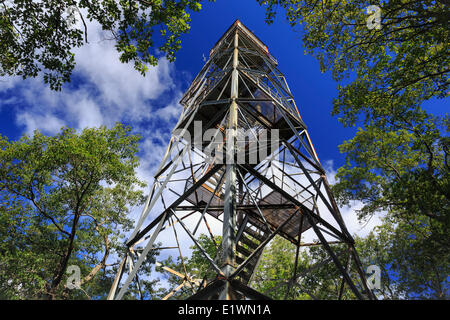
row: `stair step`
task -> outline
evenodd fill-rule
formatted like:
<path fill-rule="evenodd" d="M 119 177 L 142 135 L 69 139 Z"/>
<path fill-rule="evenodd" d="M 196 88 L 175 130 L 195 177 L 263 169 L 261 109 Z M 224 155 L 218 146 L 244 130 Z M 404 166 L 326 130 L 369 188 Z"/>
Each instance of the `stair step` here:
<path fill-rule="evenodd" d="M 271 230 L 267 228 L 265 224 L 256 224 L 251 222 L 253 221 L 249 221 L 250 224 L 255 227 L 258 232 L 260 232 L 262 236 L 266 234 L 270 234 L 271 232 Z"/>
<path fill-rule="evenodd" d="M 214 180 L 217 184 L 218 183 L 222 175 L 222 173 L 216 172 L 210 179 Z"/>
<path fill-rule="evenodd" d="M 245 268 L 247 268 L 252 269 L 255 265 L 257 261 L 258 256 L 254 256 L 246 265 Z M 243 263 L 246 259 L 246 258 L 236 255 L 235 260 L 236 258 L 236 263 L 239 264 Z"/>
<path fill-rule="evenodd" d="M 259 244 L 253 241 L 247 237 L 243 236 L 241 236 L 241 239 L 240 237 L 239 242 L 245 244 L 249 247 L 253 249 L 255 249 L 257 248 Z"/>
<path fill-rule="evenodd" d="M 252 275 L 248 273 L 243 270 L 239 273 L 239 277 L 244 281 L 241 282 L 247 283 L 249 280 L 251 276 Z"/>
<path fill-rule="evenodd" d="M 242 254 L 246 257 L 248 257 L 251 253 L 252 252 L 245 248 L 243 246 L 238 244 L 237 246 L 236 244 L 236 251 Z"/>
<path fill-rule="evenodd" d="M 249 228 L 245 228 L 244 231 L 246 233 L 256 239 L 262 242 L 263 241 L 265 240 L 265 237 L 257 232 Z"/>

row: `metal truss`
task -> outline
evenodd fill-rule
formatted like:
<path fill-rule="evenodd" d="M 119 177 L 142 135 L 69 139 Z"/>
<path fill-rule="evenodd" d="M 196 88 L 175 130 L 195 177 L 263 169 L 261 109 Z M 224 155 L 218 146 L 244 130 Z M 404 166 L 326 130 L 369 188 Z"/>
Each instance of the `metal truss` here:
<path fill-rule="evenodd" d="M 331 192 L 324 169 L 319 160 L 284 76 L 277 68 L 277 61 L 270 55 L 266 46 L 238 20 L 225 33 L 211 50 L 210 57 L 181 100 L 184 107 L 165 154 L 154 178 L 154 183 L 135 228 L 127 242 L 128 250 L 123 259 L 107 299 L 122 299 L 132 281 L 138 281 L 137 272 L 158 242 L 171 242 L 168 246 L 156 248 L 161 251 L 170 250 L 179 256 L 184 272 L 176 271 L 158 263 L 164 271 L 179 277 L 181 283 L 169 292 L 164 299 L 172 298 L 181 289 L 191 293 L 190 299 L 270 299 L 270 292 L 261 293 L 252 288 L 253 275 L 264 249 L 275 236 L 281 236 L 296 247 L 294 274 L 288 279 L 281 279 L 273 289 L 283 286 L 287 287 L 286 298 L 290 289 L 295 285 L 315 300 L 315 295 L 301 285 L 301 278 L 328 263 L 334 264 L 341 274 L 340 291 L 335 299 L 341 299 L 344 286 L 348 286 L 358 299 L 375 299 L 367 285 L 363 268 L 354 247 L 354 241 L 347 229 Z M 179 240 L 181 235 L 195 245 L 208 263 L 215 276 L 195 279 L 188 274 L 185 264 L 184 241 Z M 299 250 L 309 246 L 322 246 L 329 257 L 306 270 L 297 273 Z M 201 232 L 210 236 L 212 242 L 219 249 L 217 256 L 210 256 L 197 239 Z M 336 244 L 348 246 L 348 254 L 343 258 L 332 248 Z M 307 243 L 302 242 L 302 237 L 308 232 L 313 234 L 317 240 Z M 217 244 L 215 235 L 222 235 L 222 242 Z"/>

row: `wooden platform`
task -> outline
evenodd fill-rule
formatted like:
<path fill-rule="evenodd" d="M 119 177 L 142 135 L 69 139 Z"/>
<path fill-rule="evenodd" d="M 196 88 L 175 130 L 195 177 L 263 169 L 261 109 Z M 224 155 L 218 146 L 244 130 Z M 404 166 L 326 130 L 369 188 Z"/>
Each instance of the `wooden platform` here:
<path fill-rule="evenodd" d="M 297 207 L 291 202 L 285 198 L 279 192 L 272 191 L 263 198 L 258 204 L 264 217 L 273 231 L 278 228 L 286 219 L 297 211 Z M 204 207 L 210 200 L 214 190 L 211 185 L 211 181 L 207 184 L 205 184 L 194 193 L 185 199 L 195 206 L 199 206 Z M 301 214 L 296 214 L 281 230 L 280 235 L 289 241 L 296 243 L 298 235 L 300 231 L 301 218 Z M 256 207 L 250 204 L 241 209 L 238 206 L 237 210 L 249 214 L 249 223 L 258 229 L 263 230 L 267 229 L 265 224 L 260 216 Z M 223 207 L 224 203 L 223 199 L 223 195 L 219 193 L 212 198 L 210 205 L 211 209 L 206 212 L 217 219 L 223 212 Z M 311 226 L 305 218 L 303 220 L 301 232 L 308 230 Z M 275 208 L 277 206 L 283 208 Z"/>

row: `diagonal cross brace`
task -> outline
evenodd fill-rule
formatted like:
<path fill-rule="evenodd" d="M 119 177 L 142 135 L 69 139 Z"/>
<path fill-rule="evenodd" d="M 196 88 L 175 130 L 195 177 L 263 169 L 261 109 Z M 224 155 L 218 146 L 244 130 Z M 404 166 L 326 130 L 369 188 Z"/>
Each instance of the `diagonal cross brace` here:
<path fill-rule="evenodd" d="M 306 215 L 310 216 L 316 220 L 321 223 L 333 232 L 340 237 L 340 239 L 346 242 L 351 243 L 355 240 L 349 238 L 344 234 L 331 225 L 300 202 L 278 186 L 271 181 L 267 178 L 262 175 L 256 170 L 250 166 L 246 165 L 244 166 L 238 165 L 271 188 L 276 191 L 283 195 L 282 196 L 294 203 L 295 205 L 299 206 Z"/>

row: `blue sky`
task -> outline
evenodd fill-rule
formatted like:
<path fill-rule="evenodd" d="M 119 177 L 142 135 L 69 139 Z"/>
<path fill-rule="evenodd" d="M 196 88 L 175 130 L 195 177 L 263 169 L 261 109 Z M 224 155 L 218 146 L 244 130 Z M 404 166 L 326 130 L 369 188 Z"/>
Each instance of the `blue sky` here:
<path fill-rule="evenodd" d="M 319 157 L 321 161 L 333 159 L 339 164 L 343 164 L 343 158 L 339 153 L 337 146 L 342 141 L 351 137 L 354 130 L 344 128 L 338 123 L 336 118 L 330 116 L 333 97 L 337 95 L 336 84 L 331 78 L 330 74 L 321 74 L 319 64 L 314 57 L 305 55 L 300 33 L 294 31 L 285 20 L 282 12 L 272 25 L 266 25 L 265 20 L 265 8 L 261 7 L 254 1 L 226 1 L 220 0 L 213 3 L 205 3 L 201 12 L 192 16 L 192 27 L 189 35 L 184 36 L 184 43 L 176 63 L 199 71 L 203 63 L 202 55 L 207 56 L 210 49 L 235 19 L 239 19 L 267 45 L 271 54 L 278 60 L 280 71 L 284 73 L 302 117 L 305 121 Z"/>
<path fill-rule="evenodd" d="M 157 67 L 151 68 L 146 76 L 142 77 L 132 66 L 120 63 L 113 42 L 105 40 L 106 36 L 96 23 L 88 23 L 88 44 L 75 50 L 77 65 L 74 71 L 71 83 L 64 85 L 62 92 L 54 92 L 48 89 L 41 78 L 23 80 L 19 78 L 3 78 L 0 82 L 0 133 L 12 140 L 18 139 L 22 134 L 31 134 L 36 128 L 47 134 L 57 134 L 63 125 L 74 127 L 78 130 L 88 127 L 104 125 L 111 126 L 118 121 L 131 125 L 134 133 L 142 135 L 140 156 L 141 164 L 138 174 L 144 180 L 151 183 L 153 174 L 162 157 L 170 137 L 170 133 L 181 111 L 179 100 L 204 63 L 203 56 L 207 57 L 211 48 L 232 23 L 238 18 L 268 46 L 270 52 L 278 61 L 280 71 L 284 73 L 295 99 L 301 115 L 306 124 L 319 158 L 331 176 L 329 180 L 333 182 L 335 170 L 344 163 L 344 156 L 339 153 L 338 145 L 352 137 L 357 128 L 345 128 L 331 115 L 332 101 L 337 95 L 336 84 L 329 73 L 321 74 L 318 61 L 314 57 L 305 55 L 300 33 L 293 30 L 285 20 L 282 11 L 270 26 L 265 23 L 265 10 L 254 1 L 218 0 L 214 3 L 204 2 L 202 11 L 192 14 L 191 32 L 182 36 L 182 49 L 178 52 L 176 63 L 170 63 L 162 57 Z M 350 230 L 355 232 L 359 230 L 354 211 L 362 205 L 355 204 L 343 212 Z M 426 105 L 430 111 L 439 113 L 445 110 L 443 102 L 434 100 Z M 365 229 L 369 232 L 376 220 Z"/>
<path fill-rule="evenodd" d="M 320 160 L 324 162 L 332 160 L 335 168 L 344 164 L 344 156 L 338 152 L 338 145 L 353 136 L 357 128 L 345 128 L 331 115 L 332 101 L 337 95 L 336 85 L 329 73 L 321 74 L 316 58 L 304 54 L 300 33 L 293 30 L 285 20 L 283 12 L 280 12 L 272 25 L 265 24 L 265 8 L 258 5 L 256 1 L 218 0 L 214 3 L 204 2 L 202 11 L 191 14 L 192 20 L 190 33 L 182 36 L 182 49 L 178 52 L 176 62 L 172 63 L 162 60 L 157 68 L 152 68 L 144 79 L 131 66 L 119 63 L 111 41 L 104 40 L 97 25 L 90 24 L 88 45 L 76 50 L 77 65 L 70 84 L 65 85 L 62 93 L 55 93 L 47 89 L 40 78 L 24 81 L 19 78 L 6 78 L 0 80 L 0 133 L 16 140 L 24 133 L 31 133 L 35 128 L 54 135 L 62 124 L 81 129 L 86 126 L 110 125 L 117 121 L 128 123 L 134 127 L 136 133 L 142 134 L 148 147 L 152 141 L 152 146 L 166 145 L 169 132 L 175 122 L 181 107 L 176 103 L 204 63 L 203 56 L 208 56 L 209 51 L 223 33 L 236 19 L 240 20 L 268 46 L 270 53 L 279 61 L 279 68 L 285 75 L 294 96 L 301 115 L 305 122 Z M 445 113 L 444 101 L 432 101 L 425 104 L 426 109 L 434 113 Z"/>
<path fill-rule="evenodd" d="M 0 133 L 14 139 L 37 128 L 51 134 L 56 133 L 56 128 L 61 124 L 73 125 L 79 129 L 83 126 L 100 124 L 99 117 L 112 118 L 105 113 L 115 111 L 109 108 L 102 108 L 103 103 L 127 103 L 115 97 L 109 99 L 99 99 L 98 96 L 120 94 L 117 90 L 122 84 L 117 83 L 109 88 L 116 92 L 103 92 L 108 86 L 106 77 L 121 77 L 120 71 L 117 75 L 112 71 L 114 67 L 122 72 L 126 67 L 133 81 L 125 81 L 123 85 L 134 85 L 142 80 L 154 94 L 143 93 L 148 89 L 142 87 L 136 88 L 137 93 L 128 91 L 129 95 L 134 97 L 133 103 L 152 104 L 151 112 L 177 102 L 175 98 L 187 89 L 190 82 L 203 65 L 203 55 L 208 56 L 210 49 L 235 19 L 239 19 L 267 45 L 271 53 L 279 61 L 279 68 L 285 75 L 295 98 L 301 114 L 307 125 L 320 159 L 324 161 L 333 159 L 336 165 L 343 164 L 343 158 L 338 151 L 338 144 L 352 135 L 353 129 L 345 129 L 330 115 L 332 98 L 337 95 L 336 86 L 329 74 L 320 74 L 318 62 L 313 57 L 304 55 L 300 35 L 292 30 L 281 13 L 273 25 L 268 26 L 264 21 L 264 8 L 259 6 L 255 1 L 245 1 L 219 0 L 214 3 L 205 2 L 200 13 L 192 13 L 191 31 L 182 37 L 182 48 L 178 53 L 176 62 L 169 65 L 166 61 L 161 69 L 167 68 L 169 70 L 157 70 L 158 75 L 165 77 L 165 81 L 148 81 L 149 76 L 143 79 L 134 71 L 132 65 L 115 66 L 119 61 L 110 60 L 111 71 L 96 69 L 88 63 L 90 54 L 103 53 L 93 48 L 82 48 L 77 58 L 77 65 L 71 83 L 64 86 L 62 94 L 51 92 L 44 87 L 41 79 L 23 81 L 19 79 L 6 79 L 0 83 Z M 86 102 L 81 108 L 83 113 L 91 113 L 90 120 L 81 120 L 76 123 L 76 111 L 71 112 L 69 117 L 63 115 L 68 103 L 73 105 L 73 99 Z M 139 127 L 150 129 L 155 123 L 161 132 L 167 132 L 163 126 L 166 122 L 148 120 L 139 122 Z M 117 120 L 136 125 L 136 119 L 130 119 L 124 115 Z M 92 40 L 94 33 L 90 30 L 89 47 L 98 45 Z M 44 104 L 52 104 L 45 113 Z M 98 104 L 98 109 L 92 108 L 92 104 Z M 34 105 L 42 102 L 41 109 Z M 63 110 L 58 111 L 58 102 Z M 100 88 L 94 84 L 100 82 Z M 174 121 L 167 121 L 168 126 Z M 166 85 L 167 89 L 160 88 Z M 177 110 L 171 109 L 174 114 Z M 106 121 L 101 124 L 110 124 Z M 100 117 L 98 110 L 102 113 Z"/>

